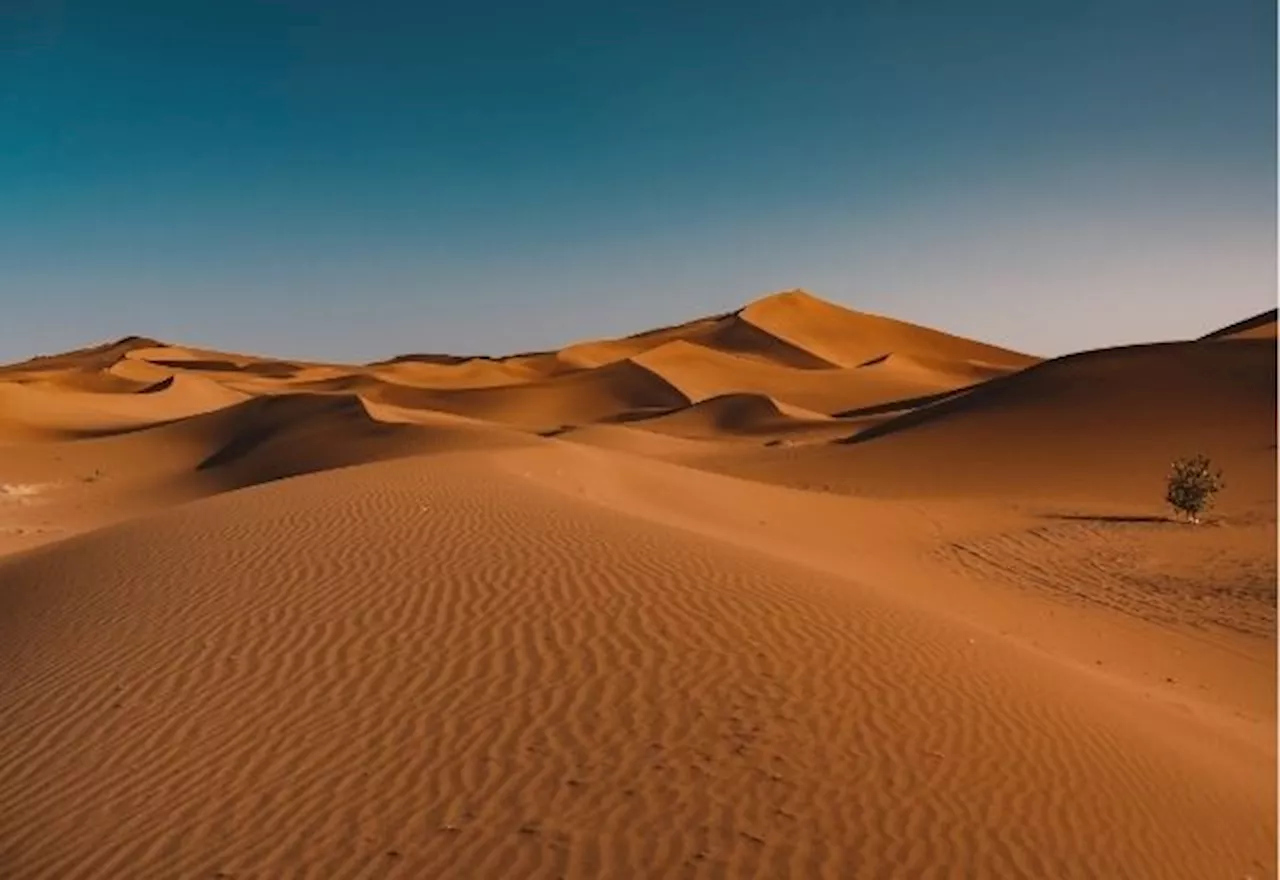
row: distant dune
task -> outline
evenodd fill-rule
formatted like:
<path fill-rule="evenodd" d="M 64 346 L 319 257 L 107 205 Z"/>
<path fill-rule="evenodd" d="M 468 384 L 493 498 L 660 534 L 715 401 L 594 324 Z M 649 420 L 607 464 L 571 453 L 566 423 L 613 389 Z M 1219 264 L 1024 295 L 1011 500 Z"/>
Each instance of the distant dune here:
<path fill-rule="evenodd" d="M 557 356 L 564 362 L 590 368 L 626 358 L 633 358 L 674 342 L 694 344 L 706 349 L 764 363 L 801 369 L 822 369 L 834 366 L 800 346 L 793 345 L 744 320 L 742 311 L 721 316 L 704 319 L 620 339 L 580 343 L 561 350 Z"/>
<path fill-rule="evenodd" d="M 1106 350 L 1060 358 L 905 413 L 848 437 L 841 445 L 804 451 L 781 460 L 762 453 L 738 471 L 760 479 L 772 473 L 788 482 L 809 473 L 833 475 L 836 484 L 863 492 L 922 495 L 972 494 L 1073 496 L 1133 501 L 1154 497 L 1172 458 L 1202 450 L 1236 476 L 1231 493 L 1256 504 L 1274 498 L 1276 389 L 1274 341 L 1242 339 L 1229 342 L 1173 343 Z"/>
<path fill-rule="evenodd" d="M 687 404 L 689 400 L 679 389 L 652 371 L 630 360 L 622 360 L 599 367 L 555 376 L 537 383 L 468 389 L 420 389 L 387 383 L 367 391 L 371 399 L 400 406 L 445 411 L 536 430 L 544 430 L 571 423 L 592 423 L 612 418 L 621 414 Z"/>
<path fill-rule="evenodd" d="M 1207 340 L 1232 338 L 1241 339 L 1246 338 L 1275 339 L 1277 334 L 1277 309 L 1272 309 L 1208 334 L 1202 338 Z"/>
<path fill-rule="evenodd" d="M 1276 876 L 1276 342 L 1274 310 L 1189 341 L 1105 349 L 1046 360 L 836 305 L 790 290 L 737 310 L 631 336 L 503 357 L 408 354 L 365 365 L 303 363 L 134 338 L 0 368 L 0 878 L 321 877 L 799 877 L 1256 878 Z M 1224 469 L 1228 485 L 1200 527 L 1171 522 L 1162 501 L 1170 460 L 1202 450 Z"/>
<path fill-rule="evenodd" d="M 1028 366 L 1037 359 L 1026 355 L 883 317 L 850 311 L 801 291 L 791 291 L 763 298 L 750 304 L 739 313 L 743 320 L 777 337 L 838 365 L 854 367 L 888 354 L 918 355 L 990 369 L 994 373 Z"/>
<path fill-rule="evenodd" d="M 131 383 L 112 392 L 108 382 L 85 381 L 84 374 L 76 371 L 68 382 L 66 375 L 25 382 L 0 382 L 0 437 L 9 432 L 68 437 L 98 435 L 133 429 L 218 409 L 245 400 L 245 395 L 199 376 L 189 375 L 170 376 L 151 384 Z M 89 375 L 103 377 L 102 373 Z"/>
<path fill-rule="evenodd" d="M 656 416 L 635 421 L 633 425 L 652 431 L 659 431 L 677 436 L 713 438 L 729 435 L 774 435 L 811 426 L 831 426 L 832 420 L 823 414 L 787 405 L 764 395 L 749 393 L 731 393 L 705 399 L 695 404 Z"/>

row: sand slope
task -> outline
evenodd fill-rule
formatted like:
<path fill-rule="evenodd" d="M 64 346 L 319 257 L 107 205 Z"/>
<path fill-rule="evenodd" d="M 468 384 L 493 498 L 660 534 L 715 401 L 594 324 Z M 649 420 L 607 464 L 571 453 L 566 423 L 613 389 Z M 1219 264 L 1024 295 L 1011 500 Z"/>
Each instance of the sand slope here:
<path fill-rule="evenodd" d="M 71 436 L 100 434 L 131 429 L 218 409 L 245 400 L 244 394 L 196 376 L 181 375 L 148 385 L 141 385 L 126 393 L 93 392 L 65 387 L 0 382 L 0 436 L 7 431 L 14 434 Z"/>
<path fill-rule="evenodd" d="M 875 363 L 864 367 L 801 371 L 711 350 L 679 339 L 638 355 L 632 360 L 663 378 L 694 402 L 730 393 L 753 393 L 769 396 L 825 415 L 922 396 L 969 385 L 977 380 L 967 374 L 938 369 L 899 369 L 900 364 Z"/>
<path fill-rule="evenodd" d="M 696 404 L 661 415 L 637 420 L 629 423 L 636 427 L 683 437 L 723 438 L 727 435 L 731 436 L 764 434 L 771 436 L 814 428 L 833 428 L 833 420 L 822 414 L 790 406 L 763 395 L 747 393 L 733 393 L 706 399 Z"/>
<path fill-rule="evenodd" d="M 1176 457 L 1203 451 L 1224 468 L 1229 484 L 1222 501 L 1246 507 L 1273 502 L 1275 497 L 1276 353 L 1274 340 L 1239 340 L 1230 342 L 1174 343 L 1105 350 L 1060 358 L 880 423 L 836 445 L 793 451 L 764 450 L 733 464 L 733 472 L 765 479 L 822 481 L 843 491 L 916 495 L 1062 497 L 1160 505 L 1168 464 Z"/>
<path fill-rule="evenodd" d="M 470 389 L 444 390 L 417 389 L 388 383 L 369 389 L 365 394 L 372 400 L 402 407 L 438 410 L 535 430 L 547 430 L 568 424 L 596 422 L 639 411 L 665 409 L 690 402 L 680 390 L 660 376 L 633 361 L 623 360 L 596 369 L 569 373 L 534 384 Z"/>
<path fill-rule="evenodd" d="M 712 317 L 619 339 L 586 342 L 573 345 L 561 350 L 558 355 L 562 361 L 586 367 L 593 367 L 640 355 L 675 342 L 682 342 L 761 363 L 800 369 L 824 369 L 834 365 L 802 347 L 789 343 L 745 320 L 739 312 Z"/>
<path fill-rule="evenodd" d="M 1126 712 L 1122 701 L 1011 648 L 969 642 L 981 633 L 891 600 L 889 595 L 723 544 L 634 512 L 545 487 L 570 458 L 514 455 L 501 460 L 473 454 L 373 465 L 254 488 L 15 558 L 0 568 L 4 725 L 0 801 L 7 867 L 25 877 L 132 876 L 455 876 L 846 876 L 917 875 L 945 866 L 949 876 L 1216 876 L 1271 859 L 1270 796 L 1249 761 L 1207 749 L 1202 738 L 1160 735 L 1159 707 Z"/>
<path fill-rule="evenodd" d="M 0 374 L 7 374 L 6 379 L 15 374 L 31 374 L 71 369 L 81 370 L 108 369 L 134 351 L 152 349 L 162 345 L 155 340 L 134 335 L 115 341 L 58 354 L 38 356 L 15 364 L 0 366 Z"/>
<path fill-rule="evenodd" d="M 411 354 L 360 367 L 304 363 L 162 343 L 140 337 L 16 365 L 0 374 L 3 380 L 34 387 L 105 394 L 125 394 L 152 389 L 174 375 L 213 384 L 232 392 L 219 405 L 250 397 L 283 393 L 358 394 L 396 406 L 454 413 L 539 431 L 652 413 L 726 394 L 751 393 L 826 415 L 893 405 L 970 386 L 1034 362 L 1034 358 L 885 318 L 855 313 L 799 291 L 763 298 L 738 311 L 622 338 L 577 343 L 560 350 L 501 358 Z M 145 424 L 148 416 L 130 414 L 90 428 Z M 74 409 L 103 409 L 99 402 L 68 399 Z M 8 409 L 40 409 L 35 404 L 17 400 Z M 153 420 L 172 418 L 185 410 L 176 406 Z M 205 412 L 207 404 L 192 402 L 185 413 Z M 191 390 L 175 397 L 209 397 Z"/>
<path fill-rule="evenodd" d="M 967 363 L 995 375 L 1032 364 L 1037 360 L 1030 356 L 884 317 L 845 309 L 799 290 L 767 296 L 746 306 L 740 313 L 743 320 L 779 338 L 803 348 L 832 363 L 848 367 L 857 366 L 887 354 L 922 355 Z"/>
<path fill-rule="evenodd" d="M 1272 309 L 1208 334 L 1202 338 L 1206 340 L 1217 339 L 1275 339 L 1277 334 L 1277 309 Z"/>
<path fill-rule="evenodd" d="M 132 339 L 0 369 L 0 878 L 316 877 L 801 877 L 1254 878 L 1276 876 L 1276 385 L 1274 315 L 1255 317 L 1193 342 L 1111 349 L 1045 361 L 786 292 L 731 312 L 627 337 L 502 358 L 412 355 L 368 365 L 314 364 Z M 1201 450 L 1223 465 L 1229 486 L 1207 526 L 1174 525 L 1160 505 L 1169 458 Z"/>

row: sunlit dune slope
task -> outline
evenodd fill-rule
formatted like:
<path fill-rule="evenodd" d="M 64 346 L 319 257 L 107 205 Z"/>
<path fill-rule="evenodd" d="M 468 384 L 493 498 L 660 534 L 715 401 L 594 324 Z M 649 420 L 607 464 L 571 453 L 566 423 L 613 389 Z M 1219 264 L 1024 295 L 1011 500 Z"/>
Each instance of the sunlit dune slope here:
<path fill-rule="evenodd" d="M 32 374 L 44 371 L 108 369 L 133 351 L 155 348 L 163 344 L 149 338 L 130 336 L 116 341 L 57 354 L 39 356 L 20 362 L 0 367 L 0 375 L 7 379 L 9 374 Z"/>
<path fill-rule="evenodd" d="M 1277 309 L 1272 309 L 1252 317 L 1230 325 L 1206 335 L 1203 340 L 1222 339 L 1248 339 L 1253 338 L 1264 339 L 1268 338 L 1275 339 L 1277 335 Z"/>
<path fill-rule="evenodd" d="M 137 383 L 126 393 L 85 391 L 59 384 L 0 382 L 0 434 L 10 432 L 39 436 L 60 437 L 90 436 L 132 429 L 214 410 L 245 400 L 246 395 L 199 376 L 179 374 L 149 385 Z"/>
<path fill-rule="evenodd" d="M 413 360 L 406 360 L 370 368 L 369 375 L 380 380 L 396 384 L 427 388 L 480 388 L 520 384 L 546 377 L 518 364 L 479 358 L 472 358 L 453 363 L 432 363 Z"/>
<path fill-rule="evenodd" d="M 128 337 L 121 340 L 59 354 L 38 356 L 18 363 L 0 366 L 0 382 L 19 384 L 40 388 L 99 393 L 132 393 L 170 374 L 166 371 L 152 367 L 137 371 L 122 369 L 130 352 L 159 345 L 153 340 L 140 337 Z"/>
<path fill-rule="evenodd" d="M 771 334 L 743 319 L 740 313 L 735 312 L 618 339 L 579 343 L 561 350 L 558 356 L 564 362 L 583 367 L 593 367 L 640 355 L 675 342 L 696 344 L 703 349 L 734 355 L 744 360 L 804 370 L 829 368 L 834 365 L 802 347 L 794 345 Z"/>
<path fill-rule="evenodd" d="M 826 447 L 755 452 L 727 465 L 734 473 L 858 492 L 923 495 L 990 495 L 1077 497 L 1160 504 L 1170 460 L 1202 451 L 1225 469 L 1229 486 L 1222 501 L 1246 505 L 1274 502 L 1276 490 L 1276 349 L 1274 340 L 1235 339 L 1108 349 L 1059 358 L 899 416 Z"/>
<path fill-rule="evenodd" d="M 1276 876 L 1275 644 L 1276 354 L 1273 313 L 1233 325 L 1198 341 L 1108 349 L 1045 361 L 786 292 L 722 314 L 634 336 L 500 358 L 413 355 L 357 366 L 283 360 L 133 339 L 0 368 L 0 876 L 33 880 L 112 877 L 562 877 L 870 877 L 1183 878 Z M 1228 487 L 1203 528 L 1163 520 L 1163 481 L 1173 456 L 1205 451 L 1225 470 Z"/>
<path fill-rule="evenodd" d="M 574 372 L 529 384 L 487 388 L 431 390 L 386 383 L 369 388 L 365 393 L 370 400 L 402 407 L 444 411 L 537 431 L 550 430 L 564 425 L 597 422 L 628 413 L 665 410 L 691 402 L 680 390 L 662 377 L 629 359 L 594 369 Z"/>
<path fill-rule="evenodd" d="M 1148 450 L 1163 460 L 1171 448 L 1207 444 L 1231 459 L 1226 438 L 1241 436 L 1233 420 L 1256 423 L 1254 403 L 1275 381 L 1262 353 L 1151 347 L 1089 353 L 1041 365 L 1026 355 L 833 305 L 800 290 L 760 298 L 737 311 L 619 339 L 575 344 L 559 351 L 494 358 L 411 355 L 365 366 L 311 364 L 171 345 L 140 337 L 0 368 L 0 433 L 13 440 L 43 436 L 88 436 L 158 424 L 230 406 L 251 397 L 300 394 L 352 396 L 423 417 L 448 413 L 539 433 L 595 424 L 625 422 L 678 436 L 775 439 L 822 416 L 853 418 L 850 460 L 870 463 L 844 473 L 837 482 L 849 487 L 949 491 L 979 483 L 999 492 L 1002 482 L 1038 487 L 1055 482 L 1039 472 L 1078 459 L 1098 475 L 1126 471 L 1136 437 L 1147 431 L 1159 437 Z M 1212 333 L 1203 341 L 1264 342 L 1275 335 L 1273 311 Z M 763 477 L 774 465 L 768 454 L 759 460 L 727 463 Z M 938 430 L 949 431 L 945 456 L 926 451 Z M 1178 406 L 1198 412 L 1202 397 L 1208 409 L 1183 425 Z M 1090 445 L 1084 438 L 1108 433 L 1130 439 Z M 1242 393 L 1251 401 L 1248 413 L 1232 409 Z M 805 456 L 841 456 L 838 450 L 810 451 Z M 1245 378 L 1233 383 L 1225 374 L 1238 369 Z M 898 482 L 898 459 L 911 477 Z M 746 400 L 756 407 L 749 418 L 741 416 Z M 913 455 L 930 459 L 917 468 Z M 786 470 L 795 457 L 778 459 Z"/>
<path fill-rule="evenodd" d="M 891 353 L 940 359 L 971 366 L 995 376 L 1036 362 L 1034 357 L 885 317 L 852 311 L 828 302 L 803 291 L 791 291 L 766 297 L 748 305 L 739 313 L 744 321 L 835 364 L 851 368 Z"/>
<path fill-rule="evenodd" d="M 965 372 L 948 371 L 949 364 L 931 368 L 906 363 L 905 359 L 872 363 L 861 367 L 818 370 L 799 370 L 742 358 L 683 341 L 674 341 L 636 356 L 634 361 L 664 378 L 694 402 L 730 393 L 751 393 L 769 396 L 792 405 L 827 415 L 963 387 L 981 380 Z"/>
<path fill-rule="evenodd" d="M 399 407 L 453 413 L 538 432 L 653 415 L 723 395 L 752 394 L 827 416 L 876 407 L 896 410 L 937 394 L 964 388 L 1034 362 L 1033 358 L 891 320 L 852 312 L 799 291 L 759 299 L 740 310 L 622 338 L 578 343 L 558 351 L 515 355 L 507 358 L 407 355 L 364 366 L 307 363 L 168 344 L 140 337 L 15 365 L 0 372 L 0 379 L 33 391 L 67 392 L 63 405 L 41 401 L 24 391 L 11 394 L 5 417 L 10 433 L 46 427 L 89 433 L 142 426 L 212 409 L 249 397 L 297 393 L 351 395 Z M 125 401 L 124 395 L 161 392 L 169 405 Z M 723 430 L 732 433 L 739 420 L 723 420 Z M 73 424 L 76 412 L 84 415 L 84 424 Z"/>
<path fill-rule="evenodd" d="M 160 447 L 170 450 L 184 450 L 183 460 L 189 463 L 181 472 L 208 483 L 199 493 L 258 484 L 292 476 L 411 455 L 536 444 L 539 438 L 488 424 L 471 422 L 446 415 L 412 411 L 412 419 L 390 407 L 367 403 L 357 395 L 323 395 L 292 393 L 259 397 L 212 412 L 167 423 L 135 434 L 138 450 Z"/>
<path fill-rule="evenodd" d="M 0 814 L 5 869 L 22 878 L 228 876 L 667 877 L 701 869 L 710 876 L 811 877 L 963 875 L 1074 878 L 1223 876 L 1274 863 L 1274 801 L 1251 753 L 1223 748 L 1190 716 L 1157 702 L 1135 706 L 1129 694 L 898 597 L 898 590 L 825 574 L 694 531 L 624 488 L 660 480 L 709 506 L 724 482 L 692 471 L 663 477 L 552 443 L 550 448 L 414 458 L 310 475 L 224 495 L 0 561 Z M 743 483 L 734 508 L 766 508 Z"/>
<path fill-rule="evenodd" d="M 972 384 L 1035 362 L 1035 358 L 888 319 L 857 313 L 798 291 L 765 297 L 740 310 L 617 339 L 596 340 L 574 344 L 558 351 L 501 358 L 457 358 L 440 355 L 409 355 L 371 366 L 371 374 L 392 383 L 448 390 L 527 384 L 631 361 L 657 373 L 694 401 L 730 392 L 751 392 L 769 395 L 803 407 L 829 413 Z M 837 336 L 841 341 L 834 357 L 825 352 Z"/>

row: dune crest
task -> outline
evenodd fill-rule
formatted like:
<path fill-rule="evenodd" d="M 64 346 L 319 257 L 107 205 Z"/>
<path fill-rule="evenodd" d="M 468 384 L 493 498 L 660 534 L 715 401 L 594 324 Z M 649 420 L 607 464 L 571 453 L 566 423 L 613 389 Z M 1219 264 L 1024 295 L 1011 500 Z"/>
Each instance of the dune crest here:
<path fill-rule="evenodd" d="M 1203 340 L 1226 339 L 1275 339 L 1277 335 L 1277 309 L 1273 308 L 1257 315 L 1212 332 L 1202 337 Z"/>
<path fill-rule="evenodd" d="M 780 435 L 815 427 L 822 428 L 831 427 L 833 420 L 829 416 L 783 403 L 765 395 L 738 392 L 703 399 L 691 405 L 660 415 L 635 420 L 628 423 L 635 427 L 690 438 L 700 437 L 713 439 L 731 436 Z"/>
<path fill-rule="evenodd" d="M 1276 875 L 1276 351 L 1274 312 L 1231 325 L 1197 341 L 1113 348 L 1046 360 L 846 308 L 792 290 L 720 314 L 626 337 L 508 356 L 405 355 L 360 366 L 279 359 L 133 338 L 0 368 L 0 876 L 47 880 L 77 877 L 815 877 L 1209 878 Z M 1199 450 L 1224 467 L 1228 484 L 1201 527 L 1171 522 L 1161 502 L 1171 458 Z"/>
<path fill-rule="evenodd" d="M 794 290 L 770 295 L 750 303 L 738 313 L 744 320 L 771 334 L 801 347 L 841 366 L 854 367 L 889 352 L 945 358 L 963 363 L 972 362 L 1007 371 L 1023 368 L 1037 361 L 1034 357 L 881 316 L 857 312 L 838 306 L 802 290 Z"/>

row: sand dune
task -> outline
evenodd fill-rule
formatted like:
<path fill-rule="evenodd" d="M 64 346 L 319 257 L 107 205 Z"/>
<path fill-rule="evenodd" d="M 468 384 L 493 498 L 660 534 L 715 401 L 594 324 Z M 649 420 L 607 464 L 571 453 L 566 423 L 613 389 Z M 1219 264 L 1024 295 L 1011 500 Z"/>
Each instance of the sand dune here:
<path fill-rule="evenodd" d="M 709 438 L 685 438 L 666 433 L 654 432 L 638 427 L 645 421 L 640 419 L 637 423 L 597 424 L 580 427 L 570 427 L 548 432 L 543 435 L 567 442 L 665 461 L 679 461 L 704 457 L 708 454 L 707 443 Z M 716 438 L 722 442 L 728 442 L 721 438 Z"/>
<path fill-rule="evenodd" d="M 373 418 L 357 395 L 321 396 L 302 394 L 258 398 L 200 420 L 188 421 L 180 426 L 182 433 L 209 450 L 196 466 L 197 471 L 208 473 L 229 487 L 240 487 L 301 474 L 419 452 L 425 438 L 407 426 L 384 423 Z"/>
<path fill-rule="evenodd" d="M 475 416 L 542 431 L 560 424 L 588 424 L 632 413 L 657 412 L 678 405 L 730 393 L 754 393 L 827 415 L 922 397 L 961 388 L 1034 361 L 1029 357 L 882 318 L 855 313 L 795 291 L 760 300 L 739 311 L 619 339 L 579 343 L 558 351 L 496 358 L 408 355 L 362 367 L 302 363 L 163 343 L 140 337 L 17 366 L 23 383 L 52 383 L 77 390 L 118 393 L 142 390 L 176 374 L 208 380 L 237 393 L 257 396 L 284 392 L 365 393 L 373 400 Z M 834 334 L 847 341 L 837 358 L 822 353 Z"/>
<path fill-rule="evenodd" d="M 689 403 L 688 398 L 677 388 L 660 376 L 633 361 L 624 360 L 591 370 L 570 373 L 533 384 L 473 389 L 430 390 L 385 383 L 369 389 L 366 393 L 371 400 L 403 407 L 439 410 L 539 431 L 549 430 L 566 425 L 596 422 L 629 413 L 663 410 Z"/>
<path fill-rule="evenodd" d="M 545 485 L 566 458 L 515 457 L 458 456 L 364 467 L 248 490 L 15 559 L 0 569 L 7 718 L 0 791 L 8 857 L 26 876 L 358 874 L 375 868 L 408 876 L 664 876 L 689 869 L 720 876 L 921 874 L 940 864 L 979 874 L 1069 877 L 1150 876 L 1171 863 L 1190 876 L 1211 876 L 1271 857 L 1270 796 L 1245 755 L 1215 754 L 1194 722 L 1172 737 L 1160 728 L 1167 709 L 1126 710 L 1127 699 L 1006 645 L 969 642 L 983 632 L 893 601 L 888 593 L 829 578 Z"/>
<path fill-rule="evenodd" d="M 737 312 L 696 321 L 620 339 L 588 342 L 567 347 L 559 352 L 560 360 L 580 366 L 594 367 L 637 356 L 675 342 L 695 344 L 702 348 L 768 364 L 803 369 L 829 369 L 833 364 L 800 347 L 772 335 L 744 320 Z"/>
<path fill-rule="evenodd" d="M 763 395 L 746 393 L 736 393 L 713 397 L 663 415 L 638 420 L 632 423 L 635 427 L 686 437 L 722 438 L 728 435 L 774 435 L 816 427 L 831 427 L 833 420 L 822 414 L 790 406 Z"/>
<path fill-rule="evenodd" d="M 19 373 L 27 374 L 68 369 L 88 370 L 97 369 L 107 369 L 127 356 L 130 352 L 153 348 L 162 345 L 155 340 L 142 337 L 132 336 L 115 341 L 58 354 L 38 356 L 22 362 L 0 367 L 0 375 Z"/>
<path fill-rule="evenodd" d="M 1277 309 L 1271 309 L 1260 314 L 1228 326 L 1203 336 L 1203 340 L 1222 339 L 1275 339 L 1277 335 Z"/>
<path fill-rule="evenodd" d="M 535 444 L 540 439 L 487 424 L 445 415 L 412 411 L 408 413 L 364 401 L 359 395 L 323 395 L 288 393 L 251 399 L 215 412 L 162 424 L 138 438 L 138 443 L 186 449 L 191 466 L 183 471 L 214 482 L 214 487 L 202 486 L 202 493 L 254 485 L 293 476 L 412 455 Z"/>
<path fill-rule="evenodd" d="M 64 436 L 91 435 L 131 429 L 221 408 L 246 399 L 243 394 L 197 376 L 182 375 L 168 378 L 157 385 L 133 386 L 130 393 L 87 392 L 64 387 L 36 386 L 14 383 L 0 383 L 0 432 L 9 427 L 25 433 Z"/>
<path fill-rule="evenodd" d="M 150 344 L 133 346 L 123 355 L 128 359 L 146 362 L 165 361 L 177 363 L 186 362 L 216 361 L 229 360 L 244 363 L 250 362 L 252 358 L 204 349 L 199 349 L 182 346 L 168 345 L 155 340 L 146 340 Z"/>
<path fill-rule="evenodd" d="M 149 386 L 175 375 L 175 370 L 156 365 L 141 359 L 125 356 L 99 372 L 103 374 L 116 377 L 134 383 L 139 383 Z"/>
<path fill-rule="evenodd" d="M 955 387 L 999 375 L 1034 362 L 1034 358 L 884 318 L 856 313 L 798 291 L 764 298 L 736 312 L 710 317 L 617 339 L 594 340 L 570 345 L 558 351 L 502 358 L 457 358 L 444 355 L 407 355 L 373 366 L 376 375 L 398 383 L 442 388 L 518 384 L 631 360 L 651 368 L 670 362 L 694 361 L 689 365 L 679 364 L 680 377 L 670 377 L 674 383 L 708 389 L 694 397 L 712 396 L 730 390 L 750 390 L 777 395 L 777 386 L 791 382 L 799 395 L 814 399 L 819 385 L 841 387 L 835 376 L 810 372 L 860 366 L 878 358 L 894 357 L 894 372 L 915 370 L 906 393 L 926 387 Z M 749 381 L 753 374 L 766 387 L 745 389 L 721 374 L 724 370 L 745 371 L 737 381 Z M 842 340 L 841 357 L 832 358 L 818 352 L 836 336 Z M 868 394 L 883 397 L 892 391 L 882 388 Z M 405 381 L 411 368 L 419 378 Z M 869 376 L 862 376 L 865 385 L 874 386 Z"/>
<path fill-rule="evenodd" d="M 754 453 L 733 464 L 732 472 L 763 479 L 816 483 L 859 493 L 951 496 L 1066 497 L 1159 505 L 1169 462 L 1179 456 L 1204 451 L 1231 476 L 1222 500 L 1246 506 L 1269 503 L 1275 498 L 1276 352 L 1274 341 L 1242 340 L 1231 343 L 1174 343 L 1105 350 L 1061 358 L 906 413 L 854 435 L 846 443 L 797 451 Z"/>
<path fill-rule="evenodd" d="M 39 388 L 110 394 L 133 392 L 169 375 L 168 372 L 154 368 L 143 371 L 131 371 L 121 368 L 130 352 L 157 344 L 153 340 L 136 337 L 128 337 L 118 341 L 55 355 L 39 356 L 16 364 L 0 366 L 0 382 L 19 384 Z"/>
<path fill-rule="evenodd" d="M 0 368 L 0 877 L 24 878 L 319 877 L 797 877 L 1258 878 L 1276 875 L 1276 360 L 1274 312 L 1228 326 L 1199 341 L 1110 349 L 1044 361 L 788 291 L 735 311 L 628 337 L 506 357 L 410 355 L 366 365 L 318 364 L 175 345 L 138 337 Z M 1170 458 L 1202 450 L 1222 465 L 1229 485 L 1205 527 L 1169 523 L 1160 504 Z"/>
<path fill-rule="evenodd" d="M 91 432 L 82 423 L 74 433 L 1 435 L 0 486 L 34 486 L 37 490 L 9 504 L 0 503 L 0 555 L 214 494 L 289 477 L 399 457 L 431 455 L 466 449 L 508 448 L 545 442 L 534 435 L 448 414 L 376 404 L 354 395 L 322 395 L 283 391 L 198 414 Z"/>
<path fill-rule="evenodd" d="M 416 387 L 448 389 L 453 388 L 488 387 L 518 384 L 535 380 L 544 377 L 537 372 L 503 362 L 484 359 L 470 359 L 454 364 L 435 364 L 412 361 L 406 361 L 371 369 L 370 374 L 375 378 L 392 383 Z"/>
<path fill-rule="evenodd" d="M 834 364 L 853 367 L 890 353 L 922 355 L 967 363 L 995 374 L 1028 366 L 1037 360 L 1033 357 L 884 317 L 850 311 L 800 290 L 767 296 L 750 304 L 740 312 L 742 319 L 778 338 L 785 340 Z"/>
<path fill-rule="evenodd" d="M 680 340 L 663 345 L 635 357 L 634 361 L 667 380 L 691 400 L 698 401 L 730 393 L 743 392 L 765 395 L 814 412 L 829 414 L 955 389 L 973 383 L 972 377 L 935 370 L 890 368 L 880 365 L 854 369 L 798 370 L 741 358 Z"/>
<path fill-rule="evenodd" d="M 469 371 L 480 373 L 491 370 L 497 375 L 506 375 L 516 381 L 524 381 L 531 378 L 548 378 L 581 368 L 562 359 L 559 351 L 526 353 L 501 357 L 479 356 L 461 356 L 442 354 L 412 354 L 402 355 L 367 365 L 369 370 L 374 373 L 386 372 L 391 376 L 400 367 L 422 367 L 433 368 L 425 372 L 433 376 L 432 382 L 443 379 L 446 388 L 448 384 L 449 368 L 459 368 L 458 375 L 463 376 Z"/>

